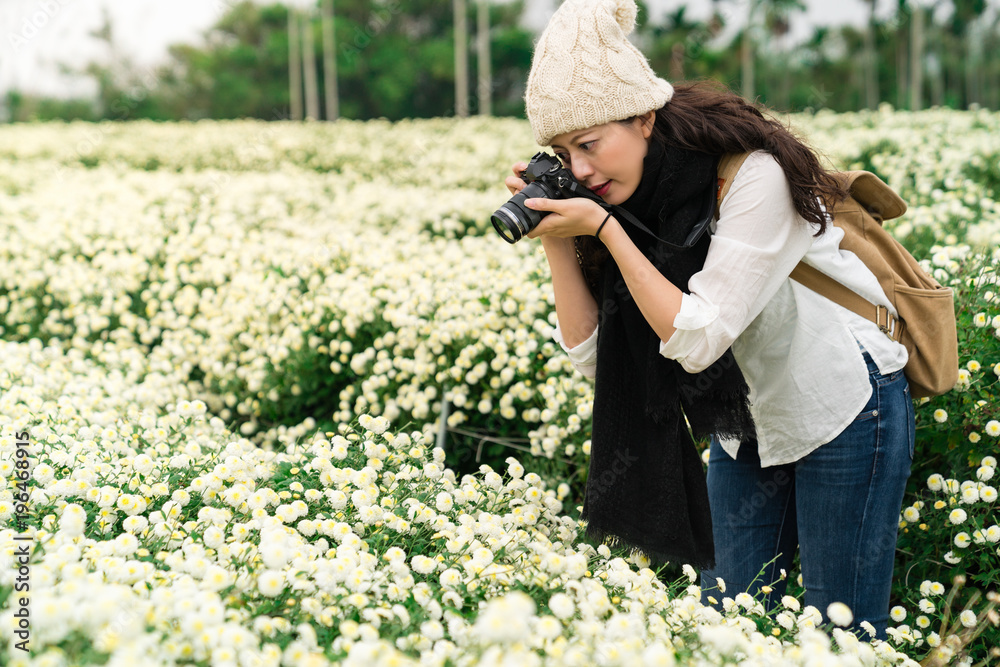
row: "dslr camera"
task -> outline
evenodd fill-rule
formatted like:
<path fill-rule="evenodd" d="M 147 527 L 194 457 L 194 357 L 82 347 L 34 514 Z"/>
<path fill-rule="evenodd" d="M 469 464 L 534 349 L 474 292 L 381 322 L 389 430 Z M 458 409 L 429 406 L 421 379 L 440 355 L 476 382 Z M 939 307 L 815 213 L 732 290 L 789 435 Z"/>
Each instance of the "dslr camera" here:
<path fill-rule="evenodd" d="M 491 221 L 498 234 L 507 242 L 513 244 L 534 229 L 549 212 L 532 210 L 524 205 L 525 199 L 536 198 L 561 199 L 573 197 L 584 197 L 603 203 L 602 199 L 577 181 L 570 170 L 564 167 L 556 157 L 543 152 L 537 152 L 531 159 L 526 168 L 520 175 L 527 184 L 521 191 L 515 194 L 491 216 Z"/>

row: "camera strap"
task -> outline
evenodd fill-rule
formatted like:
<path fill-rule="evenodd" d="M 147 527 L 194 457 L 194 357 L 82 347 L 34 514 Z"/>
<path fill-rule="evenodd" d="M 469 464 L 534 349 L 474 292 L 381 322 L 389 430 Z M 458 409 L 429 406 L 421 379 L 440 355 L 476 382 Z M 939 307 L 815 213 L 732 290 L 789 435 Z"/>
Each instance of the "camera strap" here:
<path fill-rule="evenodd" d="M 715 188 L 706 189 L 707 195 L 702 203 L 698 218 L 698 222 L 694 225 L 683 244 L 672 243 L 661 238 L 642 223 L 637 217 L 618 205 L 608 204 L 585 188 L 574 182 L 568 187 L 574 194 L 594 200 L 605 210 L 613 214 L 621 221 L 625 221 L 652 237 L 673 251 L 684 251 L 694 246 L 705 232 L 709 229 L 714 218 L 716 197 Z"/>

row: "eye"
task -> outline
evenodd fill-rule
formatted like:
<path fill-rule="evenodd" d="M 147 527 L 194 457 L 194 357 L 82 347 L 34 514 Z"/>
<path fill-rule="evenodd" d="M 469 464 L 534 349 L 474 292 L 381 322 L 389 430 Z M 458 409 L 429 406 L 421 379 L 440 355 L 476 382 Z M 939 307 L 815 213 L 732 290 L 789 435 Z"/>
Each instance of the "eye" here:
<path fill-rule="evenodd" d="M 564 166 L 569 164 L 570 156 L 566 153 L 555 153 L 555 156 L 562 162 Z"/>
<path fill-rule="evenodd" d="M 593 141 L 590 141 L 579 144 L 579 148 L 585 151 L 590 151 L 593 146 L 594 143 L 596 143 L 596 140 L 591 140 Z"/>

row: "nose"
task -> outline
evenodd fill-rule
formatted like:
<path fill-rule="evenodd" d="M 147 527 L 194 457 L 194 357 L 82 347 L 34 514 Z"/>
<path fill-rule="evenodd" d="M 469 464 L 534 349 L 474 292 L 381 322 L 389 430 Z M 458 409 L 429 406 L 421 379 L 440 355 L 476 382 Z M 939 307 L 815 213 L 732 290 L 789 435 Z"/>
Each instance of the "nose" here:
<path fill-rule="evenodd" d="M 593 175 L 594 171 L 595 171 L 586 158 L 580 157 L 574 157 L 571 163 L 572 172 L 575 178 L 582 183 L 586 183 L 588 178 Z"/>

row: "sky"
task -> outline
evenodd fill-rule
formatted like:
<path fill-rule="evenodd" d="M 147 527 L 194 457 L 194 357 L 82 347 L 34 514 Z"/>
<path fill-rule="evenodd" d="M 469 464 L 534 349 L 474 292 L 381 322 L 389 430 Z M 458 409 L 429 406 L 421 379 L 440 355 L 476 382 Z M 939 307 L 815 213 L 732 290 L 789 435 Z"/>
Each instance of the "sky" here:
<path fill-rule="evenodd" d="M 0 0 L 0 95 L 12 89 L 38 94 L 65 97 L 93 95 L 96 85 L 85 77 L 66 75 L 64 70 L 81 71 L 90 61 L 127 57 L 140 68 L 151 67 L 166 58 L 168 45 L 180 42 L 198 43 L 203 31 L 214 23 L 235 0 Z M 809 10 L 792 23 L 793 40 L 806 37 L 811 31 L 810 25 L 862 24 L 867 11 L 865 0 L 804 0 Z M 654 18 L 687 3 L 691 18 L 708 18 L 711 3 L 707 0 L 647 0 Z M 541 28 L 557 5 L 557 0 L 535 0 L 528 3 L 526 21 L 534 28 Z M 104 10 L 110 16 L 114 30 L 115 54 L 89 34 L 101 26 Z M 742 22 L 747 3 L 743 0 L 726 0 L 720 4 L 734 24 Z M 310 5 L 312 0 L 291 0 L 285 4 Z M 882 0 L 883 7 L 896 4 Z"/>

